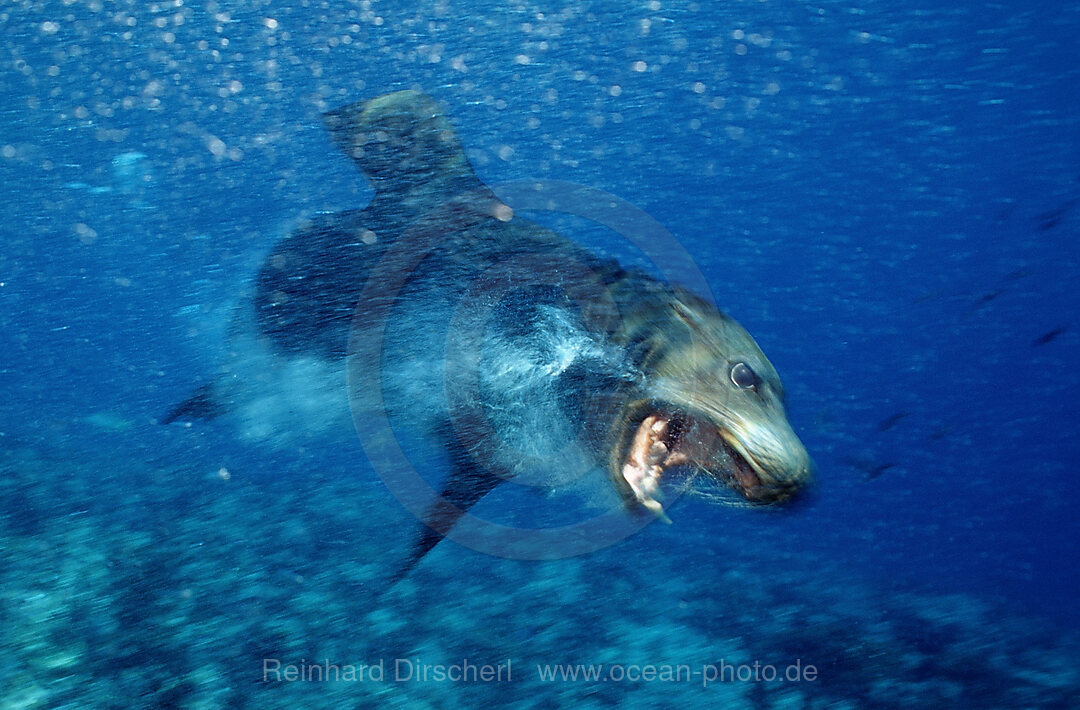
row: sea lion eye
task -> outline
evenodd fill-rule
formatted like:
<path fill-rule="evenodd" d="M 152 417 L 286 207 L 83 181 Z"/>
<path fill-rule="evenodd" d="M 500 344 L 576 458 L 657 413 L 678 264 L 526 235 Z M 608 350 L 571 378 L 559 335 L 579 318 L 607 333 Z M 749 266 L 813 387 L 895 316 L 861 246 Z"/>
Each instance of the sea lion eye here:
<path fill-rule="evenodd" d="M 730 371 L 730 378 L 735 385 L 742 389 L 751 389 L 757 386 L 760 380 L 756 373 L 745 363 L 739 362 L 733 365 Z"/>

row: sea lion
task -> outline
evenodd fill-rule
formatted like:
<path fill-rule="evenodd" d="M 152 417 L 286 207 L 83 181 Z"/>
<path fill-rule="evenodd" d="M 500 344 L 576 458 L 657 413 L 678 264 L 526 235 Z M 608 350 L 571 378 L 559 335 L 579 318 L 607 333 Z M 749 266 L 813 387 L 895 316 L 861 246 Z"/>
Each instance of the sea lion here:
<path fill-rule="evenodd" d="M 599 257 L 561 235 L 519 217 L 476 177 L 448 120 L 434 100 L 415 91 L 401 91 L 330 111 L 324 119 L 334 141 L 369 180 L 376 194 L 367 208 L 323 217 L 280 242 L 261 267 L 243 322 L 279 362 L 341 363 L 349 354 L 362 371 L 349 392 L 358 428 L 370 412 L 383 411 L 398 425 L 414 429 L 444 452 L 450 468 L 440 496 L 427 505 L 422 532 L 395 578 L 405 574 L 453 528 L 470 507 L 506 479 L 561 485 L 593 471 L 604 471 L 623 505 L 666 519 L 662 487 L 677 479 L 692 489 L 733 490 L 746 501 L 763 504 L 785 502 L 809 482 L 813 463 L 785 416 L 781 378 L 743 326 L 691 291 Z M 217 414 L 237 407 L 224 382 L 238 379 L 231 373 L 206 385 L 167 416 L 165 421 Z"/>

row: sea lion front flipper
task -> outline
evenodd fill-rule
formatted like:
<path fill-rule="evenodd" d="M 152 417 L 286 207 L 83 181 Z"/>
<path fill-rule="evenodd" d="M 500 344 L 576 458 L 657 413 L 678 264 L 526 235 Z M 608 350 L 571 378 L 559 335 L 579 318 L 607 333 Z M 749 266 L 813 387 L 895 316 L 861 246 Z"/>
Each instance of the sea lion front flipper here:
<path fill-rule="evenodd" d="M 211 420 L 224 413 L 224 409 L 215 396 L 213 384 L 209 383 L 201 386 L 189 397 L 177 405 L 164 416 L 161 423 L 168 424 L 180 420 Z"/>
<path fill-rule="evenodd" d="M 472 462 L 459 459 L 446 482 L 440 495 L 430 507 L 423 520 L 424 526 L 408 557 L 390 580 L 391 587 L 410 572 L 423 557 L 435 547 L 466 512 L 482 498 L 505 480 L 492 472 L 476 465 Z"/>

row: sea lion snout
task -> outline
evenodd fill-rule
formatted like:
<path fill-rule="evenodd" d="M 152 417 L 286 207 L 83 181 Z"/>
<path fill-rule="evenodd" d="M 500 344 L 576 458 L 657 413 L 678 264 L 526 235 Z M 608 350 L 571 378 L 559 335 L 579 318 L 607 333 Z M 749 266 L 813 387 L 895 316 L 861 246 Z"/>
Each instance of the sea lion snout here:
<path fill-rule="evenodd" d="M 724 439 L 738 454 L 734 476 L 744 496 L 754 503 L 781 503 L 789 501 L 813 481 L 814 466 L 807 450 L 794 432 L 786 418 L 773 417 L 766 423 L 751 424 L 740 429 L 738 436 L 732 435 Z"/>
<path fill-rule="evenodd" d="M 814 466 L 809 453 L 794 431 L 781 404 L 762 396 L 752 398 L 737 398 L 711 402 L 701 416 L 716 433 L 705 439 L 710 450 L 699 455 L 710 463 L 704 466 L 716 478 L 732 487 L 749 502 L 759 504 L 779 504 L 789 501 L 810 484 L 813 478 Z"/>

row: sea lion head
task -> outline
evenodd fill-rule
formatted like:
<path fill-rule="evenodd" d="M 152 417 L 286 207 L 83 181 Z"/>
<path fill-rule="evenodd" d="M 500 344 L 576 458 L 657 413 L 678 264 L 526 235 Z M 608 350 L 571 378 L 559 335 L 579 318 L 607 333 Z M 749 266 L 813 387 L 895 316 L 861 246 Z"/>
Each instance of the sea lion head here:
<path fill-rule="evenodd" d="M 463 150 L 452 126 L 435 100 L 419 92 L 407 90 L 383 95 L 370 100 L 347 105 L 323 114 L 323 121 L 337 147 L 353 160 L 373 184 L 377 192 L 401 186 L 421 185 L 432 178 L 461 173 L 472 174 Z"/>
<path fill-rule="evenodd" d="M 783 386 L 775 369 L 746 330 L 738 323 L 687 292 L 675 292 L 661 305 L 633 315 L 621 329 L 625 343 L 640 364 L 644 381 L 639 397 L 633 398 L 622 407 L 615 425 L 610 468 L 617 487 L 660 516 L 664 512 L 658 499 L 662 475 L 677 468 L 689 473 L 687 489 L 709 496 L 707 489 L 730 488 L 752 503 L 779 503 L 789 499 L 810 481 L 813 466 L 809 454 L 794 432 L 785 414 Z"/>

